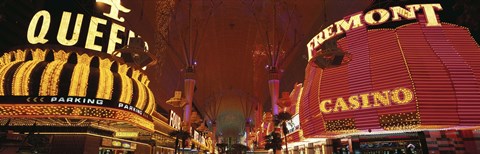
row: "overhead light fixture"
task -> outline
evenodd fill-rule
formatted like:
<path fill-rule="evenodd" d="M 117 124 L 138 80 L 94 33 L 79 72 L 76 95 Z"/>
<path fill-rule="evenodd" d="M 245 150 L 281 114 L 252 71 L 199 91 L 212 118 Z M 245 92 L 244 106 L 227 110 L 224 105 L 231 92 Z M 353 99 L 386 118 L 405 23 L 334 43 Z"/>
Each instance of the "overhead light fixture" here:
<path fill-rule="evenodd" d="M 342 49 L 337 47 L 337 45 L 336 40 L 330 40 L 332 41 L 327 41 L 324 43 L 322 48 L 317 50 L 316 54 L 311 59 L 309 62 L 312 66 L 322 68 L 322 69 L 338 67 L 342 65 L 344 65 L 351 61 L 351 54 L 347 52 L 342 50 Z"/>
<path fill-rule="evenodd" d="M 166 103 L 174 107 L 183 107 L 186 103 L 186 102 L 185 98 L 182 98 L 182 92 L 180 91 L 175 91 L 174 97 L 173 97 L 166 101 Z"/>
<path fill-rule="evenodd" d="M 157 59 L 153 54 L 149 52 L 148 47 L 143 39 L 139 38 L 140 37 L 136 37 L 134 38 L 130 38 L 129 44 L 118 50 L 114 52 L 115 55 L 121 52 L 121 56 L 124 61 L 129 64 L 137 67 L 140 68 L 153 65 L 157 63 Z"/>

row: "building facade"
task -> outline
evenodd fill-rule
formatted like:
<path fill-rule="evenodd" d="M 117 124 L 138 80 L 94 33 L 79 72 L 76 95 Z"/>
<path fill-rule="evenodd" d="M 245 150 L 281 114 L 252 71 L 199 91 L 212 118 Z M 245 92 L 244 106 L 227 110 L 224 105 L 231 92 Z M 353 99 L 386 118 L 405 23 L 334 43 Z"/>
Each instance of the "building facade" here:
<path fill-rule="evenodd" d="M 450 152 L 478 153 L 478 136 L 480 97 L 479 67 L 480 49 L 468 28 L 453 24 L 451 7 L 444 2 L 438 3 L 421 3 L 378 5 L 336 21 L 314 36 L 307 46 L 310 64 L 306 67 L 306 75 L 300 103 L 300 121 L 301 129 L 298 134 L 292 134 L 293 142 L 299 145 L 293 148 L 295 152 L 320 153 L 440 153 Z"/>

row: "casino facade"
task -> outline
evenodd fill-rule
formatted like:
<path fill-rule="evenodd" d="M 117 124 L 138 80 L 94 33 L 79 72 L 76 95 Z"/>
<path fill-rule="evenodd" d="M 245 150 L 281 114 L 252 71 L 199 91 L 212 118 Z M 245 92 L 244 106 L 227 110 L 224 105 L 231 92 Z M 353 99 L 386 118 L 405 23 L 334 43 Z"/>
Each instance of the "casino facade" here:
<path fill-rule="evenodd" d="M 304 58 L 308 60 L 303 83 L 295 85 L 290 95 L 293 106 L 288 109 L 292 116 L 285 128 L 289 153 L 297 154 L 402 153 L 480 153 L 480 46 L 469 29 L 455 23 L 449 2 L 431 0 L 413 3 L 407 0 L 379 4 L 375 3 L 365 10 L 347 16 L 327 24 L 308 41 Z M 162 110 L 152 90 L 166 87 L 152 87 L 148 70 L 157 60 L 152 48 L 155 38 L 150 32 L 153 26 L 137 22 L 145 14 L 137 1 L 105 0 L 67 0 L 62 2 L 51 0 L 17 0 L 1 2 L 0 14 L 16 20 L 4 20 L 0 15 L 0 153 L 35 153 L 124 154 L 139 153 L 170 154 L 174 152 L 175 138 L 168 134 L 178 130 L 182 131 L 182 113 Z M 266 145 L 264 135 L 281 130 L 273 127 L 273 114 L 266 114 L 262 120 L 263 104 L 255 102 L 255 106 L 242 108 L 245 113 L 255 109 L 255 119 L 251 119 L 250 115 L 243 119 L 236 115 L 227 117 L 232 124 L 240 119 L 249 127 L 220 142 L 220 145 L 238 143 L 257 148 L 255 152 L 266 153 L 258 148 Z M 189 128 L 192 137 L 183 153 L 215 153 L 214 135 Z M 280 71 L 272 65 L 269 76 L 272 108 L 275 108 L 274 90 L 279 91 Z M 192 75 L 197 62 L 189 59 L 191 63 L 183 73 Z M 231 35 L 237 24 L 229 21 L 227 25 L 221 21 L 219 25 L 224 25 Z M 257 33 L 237 30 L 256 39 L 241 41 L 257 43 Z M 178 91 L 173 99 L 180 108 L 183 98 Z M 221 29 L 214 29 L 222 40 L 226 40 Z M 239 59 L 256 61 L 248 53 L 245 59 L 242 54 Z M 197 87 L 190 84 L 190 100 Z M 218 38 L 207 41 L 220 44 Z M 215 112 L 221 109 L 215 100 Z M 252 64 L 251 72 L 260 64 Z M 215 127 L 215 115 L 210 124 Z M 231 83 L 238 79 L 225 78 Z M 188 78 L 191 84 L 197 81 Z M 261 91 L 252 86 L 252 91 Z M 224 79 L 215 77 L 209 80 Z M 185 115 L 190 116 L 188 109 Z M 234 0 L 230 5 L 237 4 Z"/>
<path fill-rule="evenodd" d="M 4 11 L 11 17 L 18 18 L 17 22 L 3 22 L 0 26 L 2 30 L 2 38 L 0 62 L 0 97 L 1 153 L 169 153 L 173 153 L 175 139 L 167 134 L 176 129 L 168 117 L 159 113 L 156 107 L 155 98 L 149 86 L 150 81 L 144 69 L 156 61 L 155 57 L 149 52 L 148 43 L 132 30 L 126 22 L 132 18 L 123 17 L 130 13 L 136 13 L 134 5 L 128 4 L 122 5 L 119 0 L 113 1 L 66 1 L 58 2 L 41 0 L 34 3 L 25 1 L 4 3 L 9 9 Z M 197 133 L 193 142 L 199 150 L 210 150 L 207 139 Z"/>
<path fill-rule="evenodd" d="M 442 3 L 427 3 L 423 4 L 401 4 L 370 8 L 343 18 L 328 26 L 312 38 L 308 45 L 309 64 L 305 68 L 306 76 L 295 109 L 291 109 L 291 113 L 298 113 L 299 117 L 300 129 L 294 131 L 287 136 L 290 152 L 323 153 L 391 153 L 400 152 L 405 153 L 409 150 L 419 153 L 479 153 L 480 100 L 480 47 L 470 34 L 469 29 L 455 24 L 448 17 L 450 9 Z"/>

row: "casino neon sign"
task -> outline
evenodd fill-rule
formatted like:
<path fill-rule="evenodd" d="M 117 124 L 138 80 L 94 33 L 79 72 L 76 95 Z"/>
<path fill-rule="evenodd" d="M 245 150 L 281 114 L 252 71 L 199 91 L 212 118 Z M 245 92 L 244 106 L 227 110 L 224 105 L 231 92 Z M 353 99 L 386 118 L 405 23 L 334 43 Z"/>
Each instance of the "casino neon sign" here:
<path fill-rule="evenodd" d="M 412 20 L 417 18 L 416 12 L 422 10 L 425 16 L 426 20 L 426 27 L 437 26 L 442 26 L 438 21 L 435 11 L 439 11 L 442 10 L 441 4 L 435 3 L 433 4 L 420 4 L 406 5 L 405 8 L 398 6 L 390 7 L 389 10 L 383 9 L 375 9 L 371 10 L 364 14 L 360 13 L 352 15 L 348 20 L 344 19 L 339 20 L 332 24 L 328 26 L 312 38 L 307 45 L 309 61 L 311 60 L 314 54 L 321 45 L 327 40 L 331 38 L 347 32 L 348 31 L 367 25 L 379 25 L 384 23 L 390 20 L 393 21 L 400 21 L 405 19 Z M 381 18 L 374 18 L 374 14 L 380 17 Z"/>
<path fill-rule="evenodd" d="M 385 107 L 390 106 L 394 104 L 401 105 L 409 104 L 413 99 L 413 91 L 407 88 L 400 87 L 392 90 L 384 90 L 375 92 L 359 94 L 357 95 L 352 95 L 347 98 L 341 97 L 334 99 L 325 99 L 320 102 L 319 107 L 321 112 L 325 114 L 348 111 L 363 109 Z M 332 107 L 327 107 L 327 105 L 331 106 L 331 103 L 335 105 Z M 371 99 L 374 102 L 370 102 Z"/>

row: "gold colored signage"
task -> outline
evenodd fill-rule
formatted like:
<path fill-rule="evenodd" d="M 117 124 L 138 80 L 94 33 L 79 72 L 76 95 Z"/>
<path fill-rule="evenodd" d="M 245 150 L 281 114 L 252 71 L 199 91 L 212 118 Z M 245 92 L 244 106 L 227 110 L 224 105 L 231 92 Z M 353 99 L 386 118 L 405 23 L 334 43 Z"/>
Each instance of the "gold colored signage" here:
<path fill-rule="evenodd" d="M 131 10 L 121 5 L 121 1 L 119 0 L 97 0 L 97 2 L 100 2 L 105 4 L 110 5 L 110 11 L 111 12 L 102 14 L 104 15 L 111 18 L 121 22 L 123 22 L 125 21 L 123 17 L 118 17 L 119 13 L 119 11 L 126 13 L 130 12 Z"/>
<path fill-rule="evenodd" d="M 115 132 L 115 137 L 124 138 L 137 138 L 138 136 L 138 132 Z"/>
<path fill-rule="evenodd" d="M 118 37 L 118 33 L 125 33 L 125 27 L 113 22 L 111 24 L 107 24 L 107 20 L 91 15 L 89 23 L 83 23 L 84 19 L 84 14 L 78 13 L 75 16 L 75 22 L 71 26 L 70 21 L 72 17 L 72 12 L 64 11 L 61 18 L 57 35 L 55 40 L 60 44 L 66 46 L 73 46 L 78 44 L 82 28 L 82 26 L 88 25 L 88 29 L 85 41 L 84 48 L 101 52 L 105 46 L 100 45 L 98 41 L 95 41 L 102 38 L 107 37 L 108 43 L 106 46 L 106 51 L 109 55 L 113 53 L 117 44 L 122 44 L 124 38 Z M 27 39 L 30 44 L 44 44 L 49 42 L 47 36 L 52 20 L 51 14 L 46 10 L 41 10 L 34 15 L 29 24 L 27 34 Z M 105 16 L 120 22 L 126 21 L 123 17 L 119 17 L 119 12 L 129 13 L 131 10 L 121 5 L 119 0 L 97 0 L 97 2 L 106 3 L 104 4 L 110 5 L 110 13 L 103 13 Z M 131 37 L 135 37 L 135 33 L 132 31 L 127 31 L 128 36 L 126 42 L 127 46 Z M 108 25 L 112 25 L 104 30 L 100 31 L 99 26 L 106 26 Z M 67 36 L 68 31 L 73 28 L 72 36 Z M 109 32 L 109 35 L 104 37 L 104 32 Z M 144 41 L 146 49 L 148 50 L 148 44 Z M 120 53 L 115 55 L 120 57 Z"/>
<path fill-rule="evenodd" d="M 361 94 L 349 96 L 348 98 L 339 97 L 335 99 L 325 99 L 321 101 L 319 105 L 320 111 L 324 114 L 355 110 L 391 106 L 392 104 L 403 105 L 410 103 L 413 99 L 413 91 L 407 88 L 400 87 L 392 90 L 386 90 L 375 92 Z M 326 106 L 330 104 L 334 104 L 333 108 Z M 370 102 L 371 99 L 374 102 Z"/>
<path fill-rule="evenodd" d="M 390 19 L 392 21 L 400 21 L 404 19 L 411 20 L 416 18 L 416 12 L 422 10 L 425 16 L 426 20 L 426 27 L 435 26 L 441 26 L 437 18 L 435 11 L 439 11 L 442 10 L 441 4 L 435 3 L 433 4 L 420 4 L 406 5 L 405 8 L 398 6 L 390 7 L 389 10 L 383 9 L 377 9 L 371 10 L 364 14 L 359 13 L 351 16 L 348 20 L 342 19 L 328 26 L 319 33 L 307 44 L 309 60 L 312 58 L 315 51 L 314 49 L 320 46 L 325 41 L 333 37 L 351 30 L 368 25 L 378 25 L 382 24 L 386 22 Z M 381 17 L 379 19 L 375 19 L 373 15 L 378 15 Z"/>

